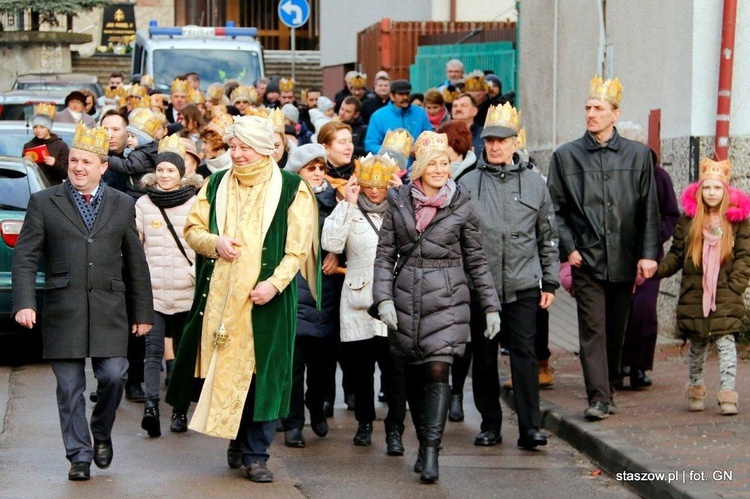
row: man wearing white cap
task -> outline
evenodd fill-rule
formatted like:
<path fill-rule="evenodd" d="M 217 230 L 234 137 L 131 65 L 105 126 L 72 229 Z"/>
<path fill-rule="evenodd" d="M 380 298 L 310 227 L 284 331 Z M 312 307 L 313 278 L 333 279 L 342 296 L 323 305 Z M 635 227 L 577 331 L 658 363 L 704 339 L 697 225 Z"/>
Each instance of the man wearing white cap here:
<path fill-rule="evenodd" d="M 280 169 L 272 159 L 274 128 L 268 119 L 255 116 L 234 117 L 234 124 L 227 128 L 223 138 L 230 148 L 232 168 L 214 173 L 204 184 L 185 224 L 186 241 L 196 252 L 196 298 L 189 314 L 166 399 L 175 408 L 189 406 L 193 374 L 197 373 L 206 380 L 189 428 L 209 435 L 231 439 L 226 458 L 231 468 L 243 467 L 253 482 L 272 482 L 273 476 L 266 464 L 275 433 L 275 420 L 288 414 L 292 381 L 292 358 L 297 310 L 296 274 L 301 271 L 316 297 L 319 267 L 317 249 L 317 204 L 312 190 L 300 177 Z"/>

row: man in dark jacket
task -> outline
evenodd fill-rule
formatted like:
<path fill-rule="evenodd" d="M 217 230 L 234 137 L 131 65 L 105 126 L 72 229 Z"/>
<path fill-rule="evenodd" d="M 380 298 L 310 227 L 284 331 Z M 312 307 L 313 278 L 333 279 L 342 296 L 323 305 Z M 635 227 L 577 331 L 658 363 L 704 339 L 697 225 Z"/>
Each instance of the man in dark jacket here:
<path fill-rule="evenodd" d="M 580 351 L 589 405 L 584 414 L 588 421 L 598 421 L 613 414 L 612 385 L 621 383 L 620 364 L 624 336 L 636 273 L 647 279 L 656 271 L 659 245 L 659 215 L 651 154 L 647 146 L 620 137 L 614 126 L 620 115 L 619 104 L 622 88 L 618 79 L 603 81 L 597 76 L 592 79 L 585 107 L 587 132 L 581 138 L 563 145 L 554 152 L 549 169 L 548 186 L 555 206 L 560 242 L 560 257 L 570 262 L 578 310 Z"/>
<path fill-rule="evenodd" d="M 520 123 L 518 110 L 508 104 L 490 108 L 482 133 L 485 145 L 476 169 L 462 177 L 460 184 L 466 188 L 475 202 L 490 270 L 502 305 L 502 327 L 509 346 L 514 400 L 519 423 L 519 447 L 533 448 L 547 443 L 546 437 L 539 431 L 541 420 L 539 405 L 538 369 L 535 348 L 537 308 L 546 309 L 552 304 L 559 280 L 558 241 L 551 198 L 543 179 L 514 154 Z M 499 443 L 502 413 L 499 401 L 500 387 L 498 380 L 498 341 L 484 336 L 485 324 L 477 301 L 472 300 L 471 326 L 473 353 L 473 383 L 475 403 L 482 416 L 481 433 L 475 438 L 475 445 L 490 446 Z"/>
<path fill-rule="evenodd" d="M 360 116 L 361 104 L 360 100 L 354 96 L 347 96 L 342 103 L 338 112 L 338 116 L 342 122 L 351 126 L 352 130 L 352 140 L 354 148 L 353 153 L 355 157 L 365 156 L 365 151 L 364 142 L 367 130 L 367 126 Z"/>
<path fill-rule="evenodd" d="M 89 480 L 91 460 L 102 470 L 110 465 L 113 453 L 111 435 L 117 409 L 123 394 L 128 364 L 126 358 L 129 331 L 141 337 L 150 330 L 153 322 L 153 302 L 149 270 L 136 229 L 134 205 L 130 197 L 105 185 L 100 178 L 107 167 L 108 133 L 104 128 L 87 129 L 79 123 L 70 152 L 67 182 L 31 195 L 25 221 L 14 252 L 12 273 L 13 289 L 13 311 L 16 322 L 30 329 L 37 323 L 36 278 L 40 260 L 44 257 L 46 283 L 42 327 L 44 357 L 49 360 L 57 381 L 57 399 L 63 440 L 70 465 L 69 480 Z M 87 420 L 84 393 L 86 385 L 85 360 L 91 358 L 94 374 L 98 382 L 98 401 L 93 410 L 90 425 L 94 440 L 92 446 Z"/>
<path fill-rule="evenodd" d="M 381 72 L 376 75 L 373 91 L 374 95 L 362 101 L 361 116 L 363 120 L 366 124 L 369 123 L 370 117 L 378 110 L 386 105 L 390 102 L 390 89 L 391 81 L 389 76 L 385 72 Z"/>

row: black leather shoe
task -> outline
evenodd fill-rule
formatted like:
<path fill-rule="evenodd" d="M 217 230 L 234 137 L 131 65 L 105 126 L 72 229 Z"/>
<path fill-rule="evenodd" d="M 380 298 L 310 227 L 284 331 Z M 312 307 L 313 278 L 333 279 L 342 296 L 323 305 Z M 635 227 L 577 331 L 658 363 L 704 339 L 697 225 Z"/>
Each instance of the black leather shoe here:
<path fill-rule="evenodd" d="M 288 447 L 297 448 L 301 448 L 305 447 L 305 441 L 302 432 L 299 428 L 292 428 L 285 431 L 285 445 Z"/>
<path fill-rule="evenodd" d="M 94 452 L 93 461 L 96 466 L 101 469 L 105 469 L 109 467 L 113 458 L 113 448 L 111 438 L 104 440 L 100 440 L 94 439 Z"/>
<path fill-rule="evenodd" d="M 160 422 L 159 415 L 158 403 L 154 401 L 147 401 L 145 404 L 144 412 L 141 425 L 142 429 L 146 430 L 150 438 L 161 436 Z"/>
<path fill-rule="evenodd" d="M 392 456 L 403 456 L 405 451 L 402 441 L 402 437 L 399 431 L 394 429 L 387 431 L 386 436 L 387 451 L 387 455 Z"/>
<path fill-rule="evenodd" d="M 328 424 L 326 420 L 321 421 L 316 423 L 311 423 L 311 428 L 314 434 L 319 437 L 326 437 L 329 429 Z"/>
<path fill-rule="evenodd" d="M 474 441 L 474 445 L 479 446 L 493 446 L 502 443 L 502 437 L 499 429 L 495 430 L 485 430 L 478 434 Z"/>
<path fill-rule="evenodd" d="M 647 376 L 645 371 L 638 369 L 633 369 L 630 374 L 630 387 L 635 389 L 651 387 L 652 385 L 652 380 Z"/>
<path fill-rule="evenodd" d="M 90 462 L 75 462 L 71 464 L 70 469 L 68 473 L 68 479 L 72 481 L 85 481 L 90 479 Z"/>
<path fill-rule="evenodd" d="M 173 410 L 171 418 L 170 431 L 176 433 L 187 432 L 188 428 L 187 417 L 185 413 Z"/>
<path fill-rule="evenodd" d="M 345 396 L 345 402 L 347 406 L 347 410 L 352 411 L 356 410 L 355 409 L 355 399 L 354 394 L 349 394 Z"/>
<path fill-rule="evenodd" d="M 518 447 L 526 449 L 532 449 L 541 446 L 547 445 L 547 439 L 537 428 L 531 428 L 522 433 L 517 442 Z"/>
<path fill-rule="evenodd" d="M 236 440 L 230 440 L 227 450 L 227 462 L 228 466 L 232 469 L 239 469 L 242 465 L 242 455 L 243 447 L 241 443 Z"/>
<path fill-rule="evenodd" d="M 245 468 L 248 478 L 252 481 L 258 483 L 268 483 L 273 482 L 274 478 L 273 474 L 267 467 L 266 463 L 260 462 L 253 462 L 248 465 Z"/>
<path fill-rule="evenodd" d="M 328 418 L 330 418 L 334 416 L 334 410 L 333 406 L 330 402 L 326 401 L 325 403 L 324 401 L 323 407 L 324 415 Z"/>
<path fill-rule="evenodd" d="M 126 399 L 132 402 L 141 403 L 145 402 L 146 396 L 140 384 L 134 384 L 132 385 L 126 385 L 125 395 Z"/>
<path fill-rule="evenodd" d="M 585 410 L 584 414 L 584 418 L 588 421 L 599 421 L 608 418 L 610 414 L 609 406 L 605 403 L 596 401 L 590 404 L 590 406 Z"/>
<path fill-rule="evenodd" d="M 448 416 L 449 421 L 453 422 L 457 422 L 464 421 L 463 398 L 463 394 L 453 394 L 451 397 L 451 403 Z"/>
<path fill-rule="evenodd" d="M 360 423 L 356 434 L 353 440 L 354 445 L 359 446 L 367 446 L 371 445 L 371 437 L 373 428 L 372 423 Z"/>

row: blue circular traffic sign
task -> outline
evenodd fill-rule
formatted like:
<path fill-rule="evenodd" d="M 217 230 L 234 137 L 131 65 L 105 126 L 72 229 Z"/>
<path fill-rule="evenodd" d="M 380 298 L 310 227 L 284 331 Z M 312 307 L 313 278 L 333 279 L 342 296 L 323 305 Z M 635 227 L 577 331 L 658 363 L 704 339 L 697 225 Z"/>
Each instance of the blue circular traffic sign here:
<path fill-rule="evenodd" d="M 290 28 L 298 28 L 305 24 L 309 20 L 310 12 L 310 7 L 307 0 L 280 0 L 278 7 L 278 14 L 281 21 Z"/>

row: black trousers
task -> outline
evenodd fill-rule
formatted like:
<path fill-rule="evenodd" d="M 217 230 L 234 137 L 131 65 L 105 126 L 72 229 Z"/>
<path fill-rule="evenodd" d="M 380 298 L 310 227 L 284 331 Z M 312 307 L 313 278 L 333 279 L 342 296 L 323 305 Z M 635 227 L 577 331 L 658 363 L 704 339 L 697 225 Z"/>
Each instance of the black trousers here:
<path fill-rule="evenodd" d="M 406 400 L 404 384 L 404 370 L 403 363 L 393 357 L 390 353 L 388 338 L 376 336 L 371 339 L 341 343 L 341 354 L 347 359 L 353 384 L 353 391 L 355 399 L 355 417 L 359 423 L 372 423 L 376 418 L 374 403 L 375 392 L 374 383 L 375 363 L 380 358 L 383 362 L 381 369 L 387 382 L 388 402 L 388 414 L 385 420 L 386 428 L 394 428 L 402 432 L 406 410 Z"/>
<path fill-rule="evenodd" d="M 293 364 L 293 381 L 290 404 L 290 410 L 288 416 L 282 420 L 284 429 L 288 430 L 293 428 L 303 429 L 305 421 L 305 405 L 309 409 L 311 422 L 315 424 L 324 420 L 323 403 L 331 366 L 335 367 L 339 343 L 338 338 L 321 338 L 306 336 L 296 336 L 295 341 Z M 307 374 L 307 390 L 305 393 L 305 374 Z"/>
<path fill-rule="evenodd" d="M 256 393 L 256 381 L 254 376 L 253 378 L 246 399 L 241 418 L 240 424 L 235 442 L 239 441 L 240 443 L 244 444 L 242 448 L 242 462 L 243 466 L 248 466 L 253 462 L 267 462 L 270 455 L 268 451 L 275 437 L 275 427 L 276 421 L 254 421 L 254 409 Z"/>
<path fill-rule="evenodd" d="M 629 314 L 634 282 L 612 282 L 600 280 L 592 277 L 590 269 L 572 267 L 573 288 L 577 304 L 579 329 L 580 356 L 589 404 L 598 402 L 609 403 L 612 397 L 611 384 L 621 380 L 620 367 L 624 336 Z"/>
<path fill-rule="evenodd" d="M 128 346 L 127 359 L 129 364 L 127 386 L 140 385 L 144 380 L 144 365 L 146 349 L 146 336 L 137 336 L 133 334 L 128 334 Z"/>

